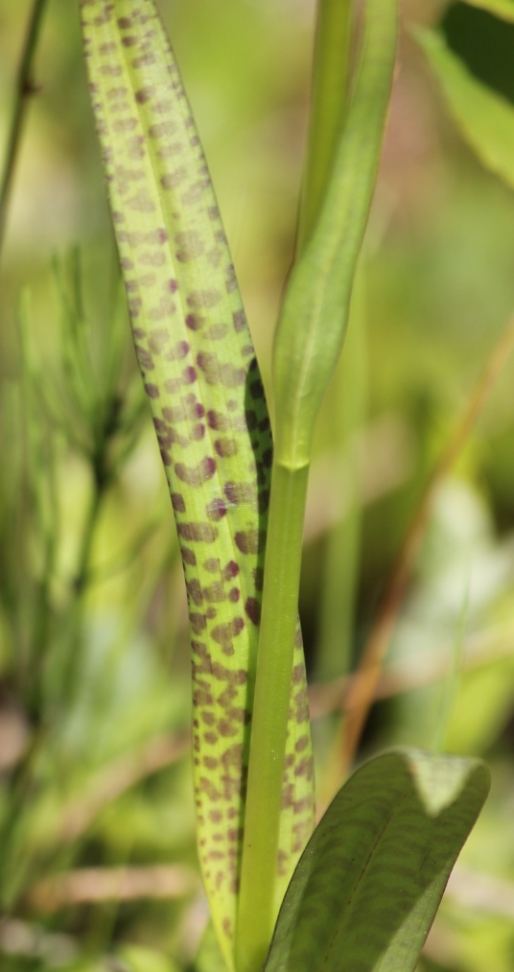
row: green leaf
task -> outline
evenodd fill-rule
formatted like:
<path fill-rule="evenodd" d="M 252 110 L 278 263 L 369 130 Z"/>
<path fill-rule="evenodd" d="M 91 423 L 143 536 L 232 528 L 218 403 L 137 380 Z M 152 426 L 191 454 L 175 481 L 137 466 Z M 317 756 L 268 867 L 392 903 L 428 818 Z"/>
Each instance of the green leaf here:
<path fill-rule="evenodd" d="M 454 55 L 437 32 L 419 28 L 415 33 L 415 37 L 422 48 L 436 77 L 447 108 L 461 134 L 486 168 L 501 178 L 509 186 L 514 188 L 514 107 L 503 97 L 493 92 L 473 76 L 459 58 Z"/>
<path fill-rule="evenodd" d="M 514 0 L 464 0 L 467 4 L 482 9 L 503 19 L 510 22 L 514 22 Z"/>
<path fill-rule="evenodd" d="M 201 940 L 200 946 L 194 962 L 194 972 L 226 972 L 227 967 L 220 949 L 212 922 L 209 922 Z"/>
<path fill-rule="evenodd" d="M 119 955 L 123 962 L 123 968 L 127 968 L 131 972 L 178 972 L 178 965 L 167 956 L 150 948 L 134 945 L 126 945 L 120 949 Z"/>
<path fill-rule="evenodd" d="M 263 388 L 206 162 L 171 48 L 152 0 L 82 0 L 83 30 L 92 102 L 101 143 L 112 213 L 136 348 L 172 498 L 185 571 L 192 641 L 194 696 L 194 761 L 200 859 L 215 926 L 227 963 L 231 966 L 255 667 L 272 454 L 270 427 Z M 312 760 L 302 643 L 297 644 L 287 759 L 288 772 L 280 834 L 280 896 L 311 830 L 313 809 Z"/>
<path fill-rule="evenodd" d="M 394 69 L 397 35 L 397 0 L 368 0 L 362 46 L 350 105 L 336 145 L 331 176 L 316 225 L 300 259 L 293 269 L 286 293 L 276 336 L 273 360 L 276 453 L 277 461 L 289 468 L 298 468 L 309 463 L 314 424 L 344 341 L 355 270 L 366 226 L 374 188 Z"/>
<path fill-rule="evenodd" d="M 296 869 L 281 910 L 265 970 L 269 972 L 386 972 L 409 972 L 414 969 L 443 892 L 453 864 L 476 819 L 489 789 L 489 772 L 481 762 L 446 756 L 433 756 L 415 750 L 393 752 L 377 757 L 362 766 L 339 792 L 316 829 Z"/>

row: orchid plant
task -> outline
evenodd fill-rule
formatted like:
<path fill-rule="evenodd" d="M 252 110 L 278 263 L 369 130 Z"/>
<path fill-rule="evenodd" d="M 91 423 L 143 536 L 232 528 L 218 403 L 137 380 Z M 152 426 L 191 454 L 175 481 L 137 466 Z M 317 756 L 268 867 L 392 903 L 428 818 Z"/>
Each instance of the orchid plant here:
<path fill-rule="evenodd" d="M 273 419 L 271 423 L 255 354 L 207 164 L 174 54 L 153 0 L 82 0 L 82 23 L 92 105 L 101 144 L 112 215 L 136 349 L 175 513 L 188 595 L 193 679 L 193 738 L 199 855 L 222 965 L 232 972 L 330 969 L 413 970 L 454 861 L 489 790 L 487 770 L 476 761 L 409 751 L 387 753 L 365 764 L 346 783 L 315 830 L 312 755 L 303 653 L 297 610 L 303 521 L 314 424 L 344 341 L 353 283 L 374 188 L 395 62 L 398 12 L 396 0 L 368 0 L 355 70 L 347 68 L 357 29 L 353 3 L 319 0 L 310 143 L 300 211 L 297 254 L 285 292 L 273 355 Z"/>
<path fill-rule="evenodd" d="M 285 288 L 273 353 L 272 412 L 271 416 L 209 171 L 176 60 L 154 0 L 81 0 L 84 54 L 135 347 L 171 496 L 188 595 L 193 693 L 193 762 L 199 858 L 212 921 L 196 966 L 206 972 L 337 972 L 408 972 L 414 970 L 454 863 L 489 791 L 489 773 L 480 761 L 407 749 L 387 752 L 362 765 L 344 784 L 317 825 L 305 663 L 297 611 L 303 527 L 314 428 L 321 403 L 343 347 L 356 272 L 374 190 L 395 65 L 398 28 L 398 0 L 365 0 L 361 24 L 353 0 L 318 0 L 311 115 L 294 264 Z"/>

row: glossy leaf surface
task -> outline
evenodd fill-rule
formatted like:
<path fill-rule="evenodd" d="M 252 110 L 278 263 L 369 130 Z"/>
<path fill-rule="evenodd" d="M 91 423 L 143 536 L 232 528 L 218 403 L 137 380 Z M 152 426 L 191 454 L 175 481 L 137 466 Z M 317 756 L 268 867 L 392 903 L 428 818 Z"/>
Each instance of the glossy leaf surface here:
<path fill-rule="evenodd" d="M 173 503 L 186 578 L 193 656 L 195 785 L 201 862 L 215 927 L 227 962 L 231 965 L 250 725 L 272 454 L 270 427 L 263 388 L 206 162 L 171 48 L 152 0 L 82 0 L 83 30 L 92 102 L 101 143 L 112 213 L 136 348 Z M 296 647 L 279 851 L 280 896 L 311 829 L 313 808 L 312 762 L 302 641 Z"/>
<path fill-rule="evenodd" d="M 316 829 L 296 869 L 279 916 L 265 972 L 411 972 L 414 968 L 443 892 L 453 864 L 476 819 L 489 789 L 489 772 L 480 762 L 453 757 L 433 756 L 417 751 L 396 751 L 378 757 L 361 766 L 340 791 Z"/>
<path fill-rule="evenodd" d="M 426 56 L 438 83 L 448 110 L 462 135 L 485 167 L 500 177 L 509 187 L 514 187 L 514 108 L 511 103 L 476 79 L 462 62 L 448 47 L 441 36 L 435 32 L 421 29 L 414 33 Z"/>

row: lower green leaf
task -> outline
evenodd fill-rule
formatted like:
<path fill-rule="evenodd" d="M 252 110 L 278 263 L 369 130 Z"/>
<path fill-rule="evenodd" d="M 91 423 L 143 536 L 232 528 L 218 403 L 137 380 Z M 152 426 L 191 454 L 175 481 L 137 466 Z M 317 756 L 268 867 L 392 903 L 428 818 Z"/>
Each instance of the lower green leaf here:
<path fill-rule="evenodd" d="M 316 829 L 293 875 L 278 919 L 265 970 L 269 972 L 408 972 L 414 969 L 453 866 L 487 796 L 490 782 L 488 769 L 479 761 L 406 750 L 379 755 L 360 768 L 339 792 Z"/>

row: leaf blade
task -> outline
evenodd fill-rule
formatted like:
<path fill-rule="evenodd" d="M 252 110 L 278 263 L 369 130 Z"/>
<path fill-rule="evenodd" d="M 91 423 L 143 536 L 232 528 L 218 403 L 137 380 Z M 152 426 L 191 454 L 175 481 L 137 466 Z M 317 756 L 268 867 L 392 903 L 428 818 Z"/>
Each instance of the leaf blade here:
<path fill-rule="evenodd" d="M 418 28 L 414 35 L 425 55 L 436 79 L 447 108 L 461 134 L 485 167 L 501 178 L 509 187 L 514 188 L 514 108 L 508 100 L 497 94 L 476 79 L 457 56 L 451 51 L 436 31 Z"/>
<path fill-rule="evenodd" d="M 277 460 L 289 468 L 298 468 L 309 463 L 315 421 L 342 347 L 346 331 L 353 280 L 371 205 L 390 96 L 396 55 L 398 24 L 398 0 L 369 0 L 365 5 L 365 25 L 352 96 L 336 146 L 331 174 L 317 220 L 306 247 L 293 269 L 285 294 L 275 340 L 273 359 L 273 382 L 275 401 L 275 431 Z"/>
<path fill-rule="evenodd" d="M 83 30 L 93 106 L 102 147 L 113 217 L 135 343 L 172 498 L 186 576 L 193 655 L 195 782 L 201 864 L 216 929 L 227 963 L 231 967 L 245 787 L 271 463 L 271 433 L 264 393 L 209 173 L 173 53 L 152 0 L 82 0 Z M 298 644 L 295 659 L 297 679 L 292 689 L 293 714 L 288 745 L 291 791 L 281 831 L 281 894 L 310 829 L 313 811 L 312 773 L 293 774 L 300 762 L 312 765 L 302 644 Z M 295 746 L 307 737 L 307 744 L 300 757 Z"/>
<path fill-rule="evenodd" d="M 465 0 L 467 4 L 484 10 L 509 22 L 514 22 L 514 0 Z"/>
<path fill-rule="evenodd" d="M 363 972 L 409 972 L 414 969 L 454 861 L 479 812 L 489 789 L 489 773 L 480 762 L 452 757 L 434 757 L 415 751 L 399 751 L 376 757 L 360 768 L 340 791 L 314 833 L 296 869 L 279 916 L 265 972 L 312 972 L 319 969 L 335 972 L 346 968 Z"/>

